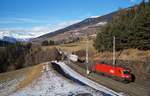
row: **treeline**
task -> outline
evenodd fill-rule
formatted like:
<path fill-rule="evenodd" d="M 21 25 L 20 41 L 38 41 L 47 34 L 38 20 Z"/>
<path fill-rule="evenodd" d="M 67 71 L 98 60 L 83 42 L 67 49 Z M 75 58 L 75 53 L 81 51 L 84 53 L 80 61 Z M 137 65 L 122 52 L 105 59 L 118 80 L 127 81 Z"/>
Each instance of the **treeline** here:
<path fill-rule="evenodd" d="M 23 65 L 25 61 L 25 56 L 29 51 L 32 45 L 30 44 L 32 43 L 24 44 L 17 42 L 17 43 L 10 45 L 9 45 L 4 48 L 0 50 L 0 72 L 4 72 L 8 70 L 14 69 L 18 69 L 23 67 L 26 65 Z"/>
<path fill-rule="evenodd" d="M 116 38 L 116 49 L 117 51 L 130 48 L 136 48 L 142 50 L 149 50 L 150 48 L 150 0 L 149 2 L 145 2 L 144 0 L 140 4 L 130 8 L 126 9 L 120 9 L 117 15 L 115 16 L 114 16 L 113 20 L 100 30 L 99 31 L 97 34 L 97 36 L 94 42 L 94 47 L 99 51 L 112 51 L 113 40 L 113 36 L 117 37 Z"/>
<path fill-rule="evenodd" d="M 72 38 L 74 37 L 69 37 L 64 39 L 56 41 L 50 40 L 45 40 L 40 44 L 43 46 L 57 45 L 62 44 L 67 44 L 76 42 L 80 40 L 80 38 L 78 37 L 74 38 L 76 37 Z"/>
<path fill-rule="evenodd" d="M 41 45 L 44 46 L 55 45 L 56 44 L 55 41 L 49 40 L 50 41 L 46 40 L 44 41 L 43 41 Z"/>
<path fill-rule="evenodd" d="M 10 45 L 14 44 L 6 41 L 0 40 L 0 47 L 4 47 Z"/>
<path fill-rule="evenodd" d="M 23 68 L 34 65 L 44 62 L 52 60 L 57 58 L 58 54 L 59 54 L 56 48 L 52 49 L 42 50 L 42 47 L 38 45 L 34 45 L 30 43 L 25 43 L 27 44 L 18 42 L 16 43 L 11 45 L 5 46 L 7 47 L 0 48 L 0 73 L 9 71 Z"/>

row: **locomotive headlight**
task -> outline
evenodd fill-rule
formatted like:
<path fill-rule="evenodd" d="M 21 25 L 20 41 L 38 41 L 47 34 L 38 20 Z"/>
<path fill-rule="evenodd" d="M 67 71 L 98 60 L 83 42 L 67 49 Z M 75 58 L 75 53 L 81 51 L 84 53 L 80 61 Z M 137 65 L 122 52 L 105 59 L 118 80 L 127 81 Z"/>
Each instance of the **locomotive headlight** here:
<path fill-rule="evenodd" d="M 127 75 L 125 77 L 127 78 L 131 77 Z"/>
<path fill-rule="evenodd" d="M 128 75 L 124 75 L 121 77 L 125 78 L 129 78 L 129 76 Z"/>

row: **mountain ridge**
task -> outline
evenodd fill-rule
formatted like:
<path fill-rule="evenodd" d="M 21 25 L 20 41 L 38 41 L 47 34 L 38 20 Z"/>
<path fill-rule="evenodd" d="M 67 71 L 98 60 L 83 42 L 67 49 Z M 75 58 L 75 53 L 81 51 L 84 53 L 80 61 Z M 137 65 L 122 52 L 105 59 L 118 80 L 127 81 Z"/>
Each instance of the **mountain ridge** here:
<path fill-rule="evenodd" d="M 85 19 L 80 22 L 76 23 L 64 28 L 57 30 L 53 32 L 48 33 L 33 39 L 30 41 L 36 42 L 37 41 L 41 41 L 41 39 L 46 39 L 56 36 L 60 34 L 66 33 L 66 32 L 79 29 L 79 30 L 85 27 L 98 27 L 96 26 L 92 26 L 98 24 L 99 22 L 100 27 L 103 23 L 108 22 L 110 22 L 115 14 L 117 14 L 118 11 L 114 11 L 116 12 L 112 12 L 110 13 L 105 15 L 92 18 L 90 17 Z"/>

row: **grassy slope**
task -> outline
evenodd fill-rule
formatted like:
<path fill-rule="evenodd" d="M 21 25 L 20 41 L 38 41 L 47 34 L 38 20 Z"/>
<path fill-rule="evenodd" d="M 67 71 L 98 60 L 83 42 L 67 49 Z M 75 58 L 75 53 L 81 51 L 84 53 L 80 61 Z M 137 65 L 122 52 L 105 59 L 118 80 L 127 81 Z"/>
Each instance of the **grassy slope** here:
<path fill-rule="evenodd" d="M 146 51 L 142 51 L 137 49 L 128 49 L 124 50 L 120 52 L 116 52 L 116 55 L 117 59 L 124 60 L 142 61 L 149 60 L 150 58 L 150 50 Z M 68 52 L 72 52 L 81 50 L 85 50 L 86 48 L 86 40 L 84 39 L 78 42 L 67 44 L 58 45 L 52 46 L 43 47 L 44 49 L 56 47 L 57 48 Z M 88 43 L 89 49 L 89 53 L 93 53 L 92 54 L 90 57 L 95 60 L 107 59 L 111 60 L 112 58 L 112 54 L 113 56 L 112 52 L 102 52 L 98 53 L 93 46 L 93 40 L 89 40 L 89 45 Z"/>
<path fill-rule="evenodd" d="M 118 82 L 106 77 L 107 78 L 102 78 L 104 77 L 100 76 L 97 74 L 92 73 L 88 78 L 92 79 L 108 87 L 119 91 L 123 91 L 128 93 L 132 96 L 139 96 L 144 95 L 142 96 L 147 96 L 147 94 L 150 94 L 149 91 L 150 90 L 149 88 L 150 82 L 149 84 L 149 79 L 143 79 L 146 77 L 149 77 L 150 74 L 148 72 L 148 75 L 144 73 L 140 73 L 139 75 L 141 79 L 141 81 L 138 77 L 136 80 L 136 82 L 129 84 L 126 85 L 119 82 Z M 140 72 L 140 66 L 137 65 L 143 65 L 139 62 L 142 61 L 149 61 L 150 59 L 150 50 L 148 51 L 143 51 L 136 49 L 127 49 L 120 52 L 116 52 L 116 56 L 118 60 L 129 61 L 137 61 L 138 63 L 131 64 L 131 66 L 136 67 L 135 70 L 131 70 L 136 72 L 135 73 L 136 75 L 139 73 L 136 73 L 137 71 Z M 84 38 L 82 41 L 74 43 L 58 45 L 56 46 L 48 46 L 43 48 L 47 49 L 55 47 L 68 52 L 72 52 L 81 50 L 85 50 L 86 46 L 86 41 Z M 94 61 L 112 60 L 112 52 L 102 52 L 98 53 L 94 48 L 92 45 L 93 45 L 93 40 L 90 40 L 89 43 L 89 49 L 90 53 L 93 53 L 90 55 L 90 59 Z M 73 65 L 68 65 L 71 67 L 75 70 L 83 75 L 85 75 L 85 69 L 81 68 L 81 66 Z M 83 58 L 85 58 L 84 56 Z M 144 76 L 141 76 L 142 75 Z M 143 81 L 144 80 L 144 83 Z"/>
<path fill-rule="evenodd" d="M 34 80 L 38 78 L 41 74 L 43 66 L 42 68 L 42 66 L 44 65 L 40 64 L 38 65 L 37 65 L 33 67 L 28 71 L 27 71 L 25 75 L 26 75 L 26 78 L 22 81 L 20 83 L 17 87 L 17 89 L 20 89 L 25 87 L 29 84 Z"/>
<path fill-rule="evenodd" d="M 34 80 L 40 76 L 41 74 L 42 67 L 43 65 L 42 64 L 38 64 L 38 65 L 31 67 L 24 68 L 19 70 L 9 72 L 3 73 L 0 74 L 0 83 L 4 81 L 8 81 L 8 82 L 14 79 L 18 79 L 23 76 L 25 77 L 21 82 L 20 81 L 17 87 L 16 85 L 16 90 L 20 90 L 20 89 L 25 87 L 29 84 Z"/>
<path fill-rule="evenodd" d="M 136 79 L 141 81 L 139 82 L 143 84 L 142 80 L 146 80 L 144 81 L 150 80 L 150 75 L 149 71 L 150 69 L 147 69 L 150 67 L 149 63 L 150 57 L 150 50 L 146 51 L 142 51 L 137 49 L 127 49 L 120 52 L 116 52 L 117 61 L 119 61 L 119 64 L 118 62 L 117 65 L 122 65 L 127 67 L 131 69 L 133 73 L 134 74 L 135 74 L 138 79 Z M 109 61 L 110 64 L 112 62 L 112 58 L 113 54 L 112 52 L 101 52 L 99 53 L 94 49 L 93 44 L 93 40 L 89 40 L 89 50 L 90 56 L 89 54 L 89 59 L 96 62 L 103 61 Z M 86 46 L 86 40 L 84 39 L 80 41 L 75 43 L 65 44 L 53 46 L 48 46 L 43 48 L 47 49 L 55 47 L 65 51 L 72 52 L 81 50 L 85 50 Z M 84 56 L 83 58 L 85 58 Z M 120 62 L 121 61 L 121 64 Z"/>
<path fill-rule="evenodd" d="M 59 45 L 47 46 L 43 47 L 43 49 L 44 49 L 47 50 L 45 49 L 50 49 L 55 47 L 64 51 L 69 52 L 73 52 L 81 50 L 85 50 L 87 45 L 86 41 L 87 40 L 83 39 L 79 41 L 74 43 L 64 44 Z M 95 53 L 96 51 L 93 46 L 93 40 L 92 39 L 88 41 L 89 43 L 88 44 L 89 50 Z"/>

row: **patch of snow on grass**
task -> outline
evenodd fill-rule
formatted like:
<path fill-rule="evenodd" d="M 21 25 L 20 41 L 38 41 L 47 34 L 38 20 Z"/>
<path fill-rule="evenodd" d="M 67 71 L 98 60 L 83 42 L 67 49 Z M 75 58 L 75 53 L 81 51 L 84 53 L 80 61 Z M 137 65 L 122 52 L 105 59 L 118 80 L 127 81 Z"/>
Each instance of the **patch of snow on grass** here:
<path fill-rule="evenodd" d="M 16 86 L 18 86 L 20 81 L 21 81 L 26 77 L 22 76 L 21 78 L 11 80 L 1 81 L 0 84 L 0 96 L 7 96 L 11 93 L 16 90 Z"/>
<path fill-rule="evenodd" d="M 19 91 L 12 94 L 10 95 L 13 96 L 76 96 L 78 94 L 84 93 L 88 93 L 92 94 L 91 96 L 93 95 L 94 96 L 102 96 L 102 93 L 91 88 L 87 86 L 80 85 L 74 82 L 63 77 L 51 68 L 48 69 L 48 65 L 47 65 L 44 67 L 48 70 L 44 70 L 44 72 L 43 72 L 41 77 L 40 77 L 32 83 L 32 84 L 25 88 Z M 91 95 L 87 95 L 89 96 Z"/>

